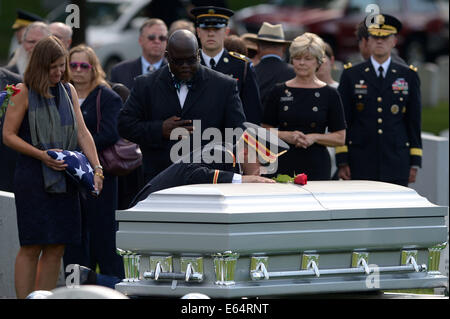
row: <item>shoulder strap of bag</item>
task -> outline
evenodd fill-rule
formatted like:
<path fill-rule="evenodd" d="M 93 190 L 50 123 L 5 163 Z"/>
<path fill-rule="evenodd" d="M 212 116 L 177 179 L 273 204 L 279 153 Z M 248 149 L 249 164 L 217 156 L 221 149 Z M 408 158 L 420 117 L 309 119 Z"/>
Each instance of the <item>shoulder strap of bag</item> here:
<path fill-rule="evenodd" d="M 100 106 L 100 102 L 101 92 L 102 92 L 101 88 L 99 88 L 98 93 L 96 99 L 96 104 L 97 122 L 97 133 L 99 133 L 100 127 L 101 115 Z"/>

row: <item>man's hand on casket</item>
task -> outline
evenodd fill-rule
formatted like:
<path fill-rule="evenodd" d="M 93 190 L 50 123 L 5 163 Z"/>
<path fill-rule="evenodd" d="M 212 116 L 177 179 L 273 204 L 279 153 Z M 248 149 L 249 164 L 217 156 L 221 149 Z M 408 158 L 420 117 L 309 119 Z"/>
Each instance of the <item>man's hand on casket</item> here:
<path fill-rule="evenodd" d="M 243 176 L 242 177 L 242 183 L 275 183 L 277 182 L 271 179 L 260 176 L 254 175 L 245 175 Z"/>

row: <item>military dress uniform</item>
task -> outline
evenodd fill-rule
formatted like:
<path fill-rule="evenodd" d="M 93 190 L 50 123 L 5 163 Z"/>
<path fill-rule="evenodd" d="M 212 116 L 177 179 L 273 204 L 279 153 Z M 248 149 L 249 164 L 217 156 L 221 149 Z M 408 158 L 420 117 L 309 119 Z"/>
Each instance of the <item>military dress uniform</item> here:
<path fill-rule="evenodd" d="M 234 174 L 242 174 L 240 166 L 236 161 L 234 147 L 224 144 L 217 144 L 213 146 L 209 145 L 204 146 L 201 151 L 195 151 L 190 153 L 188 158 L 183 158 L 174 163 L 150 180 L 136 196 L 134 200 L 131 202 L 130 207 L 135 206 L 138 202 L 147 198 L 150 194 L 160 190 L 178 186 L 194 184 L 206 184 L 231 183 L 233 179 Z M 219 152 L 221 160 L 220 163 L 212 162 L 211 164 L 204 160 L 206 155 L 210 154 L 215 157 L 218 156 L 209 153 L 210 151 Z"/>
<path fill-rule="evenodd" d="M 256 74 L 254 68 L 250 59 L 244 55 L 234 52 L 229 52 L 225 49 L 218 63 L 213 69 L 229 76 L 237 80 L 240 96 L 247 121 L 257 124 L 260 124 L 262 119 L 262 106 L 260 100 L 260 93 L 256 78 Z M 201 64 L 206 65 L 205 61 L 201 57 Z"/>
<path fill-rule="evenodd" d="M 408 67 L 391 61 L 384 79 L 381 83 L 377 77 L 371 59 L 355 66 L 347 65 L 342 75 L 338 89 L 342 98 L 348 127 L 346 137 L 346 146 L 336 147 L 336 165 L 349 164 L 352 179 L 384 181 L 407 185 L 411 165 L 421 167 L 422 150 L 421 135 L 421 106 L 420 83 L 416 68 L 412 66 Z"/>
<path fill-rule="evenodd" d="M 194 151 L 174 163 L 155 177 L 137 194 L 130 207 L 134 206 L 140 201 L 144 200 L 152 193 L 161 190 L 173 187 L 192 184 L 206 184 L 229 183 L 241 182 L 241 177 L 244 173 L 240 161 L 245 160 L 238 157 L 238 144 L 233 145 L 228 143 L 210 143 Z M 245 130 L 240 138 L 240 142 L 256 152 L 259 163 L 265 166 L 278 160 L 278 157 L 288 152 L 289 146 L 284 142 L 278 138 L 277 134 L 258 126 L 248 122 L 244 122 L 243 127 Z"/>
<path fill-rule="evenodd" d="M 421 105 L 420 82 L 417 72 L 417 68 L 413 66 L 408 67 L 393 61 L 391 56 L 379 66 L 373 55 L 369 60 L 355 66 L 346 65 L 340 80 L 339 91 L 342 97 L 348 127 L 345 146 L 336 148 L 336 161 L 337 165 L 349 164 L 351 179 L 374 180 L 394 183 L 407 186 L 411 167 L 420 167 L 422 156 L 421 129 Z M 393 16 L 380 14 L 374 16 L 373 22 L 368 27 L 369 37 L 383 38 L 395 35 L 401 30 L 402 26 L 401 22 Z M 374 65 L 378 67 L 376 71 Z"/>
<path fill-rule="evenodd" d="M 250 59 L 244 55 L 234 52 L 228 52 L 225 48 L 218 62 L 211 65 L 206 63 L 201 55 L 201 63 L 217 71 L 227 75 L 237 80 L 238 84 L 239 94 L 242 102 L 245 115 L 248 122 L 254 123 L 260 125 L 262 118 L 262 108 L 259 89 L 254 68 Z M 192 9 L 191 13 L 196 19 L 196 26 L 200 28 L 214 28 L 218 29 L 227 27 L 230 18 L 235 12 L 225 8 L 210 6 L 205 6 Z"/>

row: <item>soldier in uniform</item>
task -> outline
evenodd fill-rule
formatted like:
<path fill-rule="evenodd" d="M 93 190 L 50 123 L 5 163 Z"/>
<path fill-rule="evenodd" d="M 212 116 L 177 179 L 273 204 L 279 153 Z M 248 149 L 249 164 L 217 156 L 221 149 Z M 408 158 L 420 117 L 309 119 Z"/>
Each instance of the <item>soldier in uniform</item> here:
<path fill-rule="evenodd" d="M 368 27 L 369 36 L 368 43 L 370 48 L 371 56 L 368 60 L 355 66 L 346 65 L 340 80 L 339 91 L 341 95 L 346 115 L 347 129 L 346 146 L 336 147 L 336 162 L 339 168 L 338 176 L 343 179 L 366 180 L 375 180 L 394 183 L 405 186 L 415 181 L 417 170 L 421 165 L 422 152 L 421 133 L 421 103 L 420 82 L 417 72 L 417 68 L 413 66 L 408 67 L 393 61 L 391 53 L 397 42 L 396 36 L 402 27 L 401 22 L 393 16 L 380 14 L 375 17 L 375 22 Z"/>
<path fill-rule="evenodd" d="M 224 41 L 229 32 L 228 24 L 229 18 L 233 15 L 233 11 L 225 8 L 207 6 L 209 7 L 198 7 L 191 10 L 191 14 L 196 17 L 196 26 L 197 34 L 202 46 L 201 53 L 201 63 L 219 72 L 229 75 L 238 81 L 238 86 L 245 114 L 247 121 L 260 125 L 262 118 L 262 106 L 260 100 L 260 95 L 255 72 L 251 60 L 244 55 L 234 52 L 228 52 L 224 47 Z"/>
<path fill-rule="evenodd" d="M 242 123 L 245 129 L 235 145 L 224 143 L 210 143 L 176 162 L 163 171 L 150 181 L 138 194 L 129 207 L 135 206 L 140 201 L 144 200 L 152 193 L 164 189 L 183 185 L 196 184 L 239 183 L 272 183 L 276 181 L 259 175 L 269 166 L 276 166 L 277 158 L 289 150 L 289 146 L 274 133 L 268 130 L 248 122 Z"/>

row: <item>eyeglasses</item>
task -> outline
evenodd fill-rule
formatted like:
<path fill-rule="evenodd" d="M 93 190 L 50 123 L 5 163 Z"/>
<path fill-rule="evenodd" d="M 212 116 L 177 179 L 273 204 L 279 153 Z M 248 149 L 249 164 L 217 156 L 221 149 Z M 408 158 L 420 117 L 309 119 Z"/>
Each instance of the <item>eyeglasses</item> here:
<path fill-rule="evenodd" d="M 90 63 L 82 62 L 70 62 L 69 64 L 70 68 L 75 70 L 79 68 L 80 66 L 80 69 L 86 71 L 92 68 L 92 65 L 88 64 Z"/>
<path fill-rule="evenodd" d="M 148 40 L 153 41 L 154 41 L 158 38 L 161 42 L 163 42 L 167 41 L 168 37 L 163 35 L 158 36 L 154 34 L 152 34 L 147 36 Z"/>
<path fill-rule="evenodd" d="M 179 66 L 181 66 L 186 63 L 188 65 L 193 65 L 197 63 L 199 61 L 197 56 L 193 57 L 192 57 L 184 59 L 171 58 L 171 56 L 169 59 L 172 64 Z"/>

